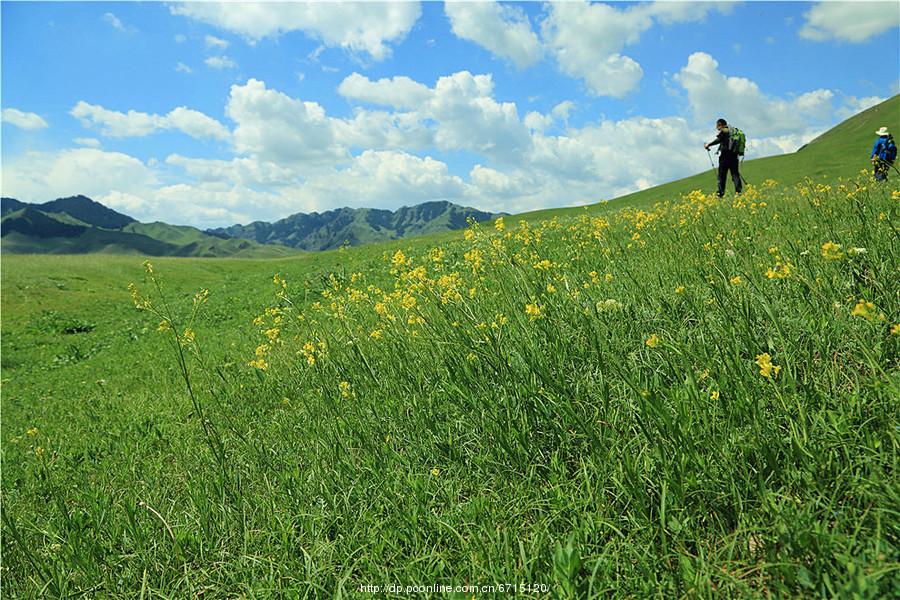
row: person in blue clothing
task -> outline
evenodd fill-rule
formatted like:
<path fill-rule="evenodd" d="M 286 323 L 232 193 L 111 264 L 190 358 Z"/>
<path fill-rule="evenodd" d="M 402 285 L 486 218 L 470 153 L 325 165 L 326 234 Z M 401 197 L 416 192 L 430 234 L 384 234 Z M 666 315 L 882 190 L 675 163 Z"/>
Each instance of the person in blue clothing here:
<path fill-rule="evenodd" d="M 876 141 L 873 147 L 871 158 L 873 165 L 874 176 L 877 181 L 887 181 L 889 170 L 892 167 L 897 155 L 897 148 L 893 138 L 886 127 L 882 127 L 874 133 L 880 137 Z"/>
<path fill-rule="evenodd" d="M 724 196 L 728 172 L 731 172 L 732 180 L 737 194 L 742 193 L 742 182 L 739 170 L 739 156 L 731 148 L 731 142 L 730 131 L 726 120 L 721 118 L 717 120 L 716 126 L 718 133 L 716 139 L 703 145 L 707 151 L 712 146 L 719 145 L 718 186 L 717 194 L 720 198 Z"/>

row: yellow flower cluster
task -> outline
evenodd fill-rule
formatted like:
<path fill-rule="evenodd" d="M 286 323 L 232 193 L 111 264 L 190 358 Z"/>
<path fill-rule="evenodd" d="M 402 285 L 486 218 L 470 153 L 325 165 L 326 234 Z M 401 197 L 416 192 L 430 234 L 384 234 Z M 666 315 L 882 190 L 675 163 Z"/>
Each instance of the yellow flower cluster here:
<path fill-rule="evenodd" d="M 774 379 L 779 374 L 781 367 L 772 363 L 770 354 L 768 352 L 757 355 L 755 361 L 759 368 L 759 374 L 764 377 L 770 379 Z"/>

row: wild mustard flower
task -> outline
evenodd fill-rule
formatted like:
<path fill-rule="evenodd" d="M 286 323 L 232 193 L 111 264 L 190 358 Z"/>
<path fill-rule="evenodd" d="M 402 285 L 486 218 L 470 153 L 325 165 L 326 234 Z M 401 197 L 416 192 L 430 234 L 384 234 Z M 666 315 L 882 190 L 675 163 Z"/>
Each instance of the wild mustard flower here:
<path fill-rule="evenodd" d="M 494 226 L 495 230 L 499 232 L 503 232 L 505 229 L 504 218 L 501 216 L 495 220 Z"/>
<path fill-rule="evenodd" d="M 741 276 L 737 275 L 730 279 L 730 283 L 735 286 L 737 286 L 741 285 L 743 281 Z"/>
<path fill-rule="evenodd" d="M 34 427 L 30 427 L 25 433 L 29 436 L 35 436 L 38 432 L 38 428 Z"/>
<path fill-rule="evenodd" d="M 875 319 L 875 305 L 871 302 L 865 301 L 864 299 L 860 299 L 852 311 L 852 315 L 861 317 L 871 322 Z"/>
<path fill-rule="evenodd" d="M 392 258 L 391 263 L 394 267 L 398 268 L 406 265 L 407 261 L 406 257 L 402 251 L 398 249 L 395 253 Z"/>
<path fill-rule="evenodd" d="M 340 395 L 344 398 L 348 398 L 351 396 L 350 385 L 349 381 L 341 381 L 339 384 Z"/>
<path fill-rule="evenodd" d="M 537 320 L 543 317 L 543 305 L 534 302 L 532 303 L 527 303 L 525 306 L 525 312 L 527 316 L 528 314 L 530 320 L 533 321 Z"/>
<path fill-rule="evenodd" d="M 720 397 L 720 392 L 717 390 L 715 390 L 710 393 L 710 398 L 713 400 L 718 400 Z"/>
<path fill-rule="evenodd" d="M 781 369 L 781 366 L 774 365 L 771 361 L 771 356 L 767 353 L 756 355 L 756 359 L 755 361 L 760 370 L 760 375 L 766 378 L 771 379 L 776 378 Z"/>
<path fill-rule="evenodd" d="M 836 261 L 840 260 L 845 256 L 841 249 L 841 245 L 828 241 L 821 246 L 821 254 L 824 259 Z"/>
<path fill-rule="evenodd" d="M 655 332 L 646 339 L 645 343 L 648 347 L 653 348 L 658 347 L 661 342 L 660 338 Z"/>
<path fill-rule="evenodd" d="M 266 371 L 268 367 L 268 363 L 262 358 L 252 360 L 247 364 L 252 367 L 256 368 L 262 371 Z"/>
<path fill-rule="evenodd" d="M 685 291 L 685 286 L 681 285 L 680 285 L 676 287 L 674 291 L 675 294 L 683 294 Z"/>
<path fill-rule="evenodd" d="M 890 332 L 893 335 L 900 335 L 900 323 L 896 323 L 891 327 Z"/>

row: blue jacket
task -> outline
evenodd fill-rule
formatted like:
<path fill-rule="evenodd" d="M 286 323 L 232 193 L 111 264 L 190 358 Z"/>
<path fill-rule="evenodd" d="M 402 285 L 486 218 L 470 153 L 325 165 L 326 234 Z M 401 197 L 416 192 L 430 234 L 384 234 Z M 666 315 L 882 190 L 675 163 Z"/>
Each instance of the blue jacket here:
<path fill-rule="evenodd" d="M 877 139 L 872 150 L 871 158 L 877 157 L 887 162 L 893 162 L 894 156 L 890 156 L 894 153 L 889 152 L 890 143 L 893 139 L 889 136 L 882 136 Z"/>

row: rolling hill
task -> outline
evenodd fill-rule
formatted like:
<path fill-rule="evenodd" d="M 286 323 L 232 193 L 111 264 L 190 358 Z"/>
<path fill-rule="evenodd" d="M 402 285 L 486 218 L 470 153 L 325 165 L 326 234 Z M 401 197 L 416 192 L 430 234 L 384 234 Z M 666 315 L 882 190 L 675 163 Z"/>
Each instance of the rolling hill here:
<path fill-rule="evenodd" d="M 845 120 L 808 143 L 795 152 L 776 156 L 745 160 L 741 167 L 741 174 L 749 184 L 760 184 L 768 178 L 788 186 L 804 181 L 808 177 L 814 180 L 848 178 L 855 176 L 861 169 L 871 169 L 870 152 L 876 138 L 874 131 L 885 125 L 896 137 L 900 130 L 900 94 Z M 698 174 L 619 197 L 609 201 L 578 207 L 532 211 L 517 216 L 529 220 L 536 220 L 599 210 L 619 209 L 625 206 L 647 207 L 658 201 L 675 198 L 696 189 L 714 193 L 716 186 L 716 173 L 710 168 Z M 752 157 L 752 138 L 750 138 L 748 153 Z M 696 152 L 706 153 L 700 146 Z M 732 190 L 729 179 L 728 194 Z M 900 177 L 896 171 L 891 176 Z"/>
<path fill-rule="evenodd" d="M 278 257 L 297 253 L 292 249 L 278 246 L 264 245 L 248 240 L 224 239 L 206 234 L 196 228 L 158 223 L 143 224 L 128 216 L 117 212 L 84 196 L 74 196 L 40 204 L 28 204 L 12 198 L 1 198 L 0 207 L 2 214 L 2 251 L 10 253 L 46 254 L 87 254 L 92 253 L 211 257 L 231 256 L 242 257 Z"/>

